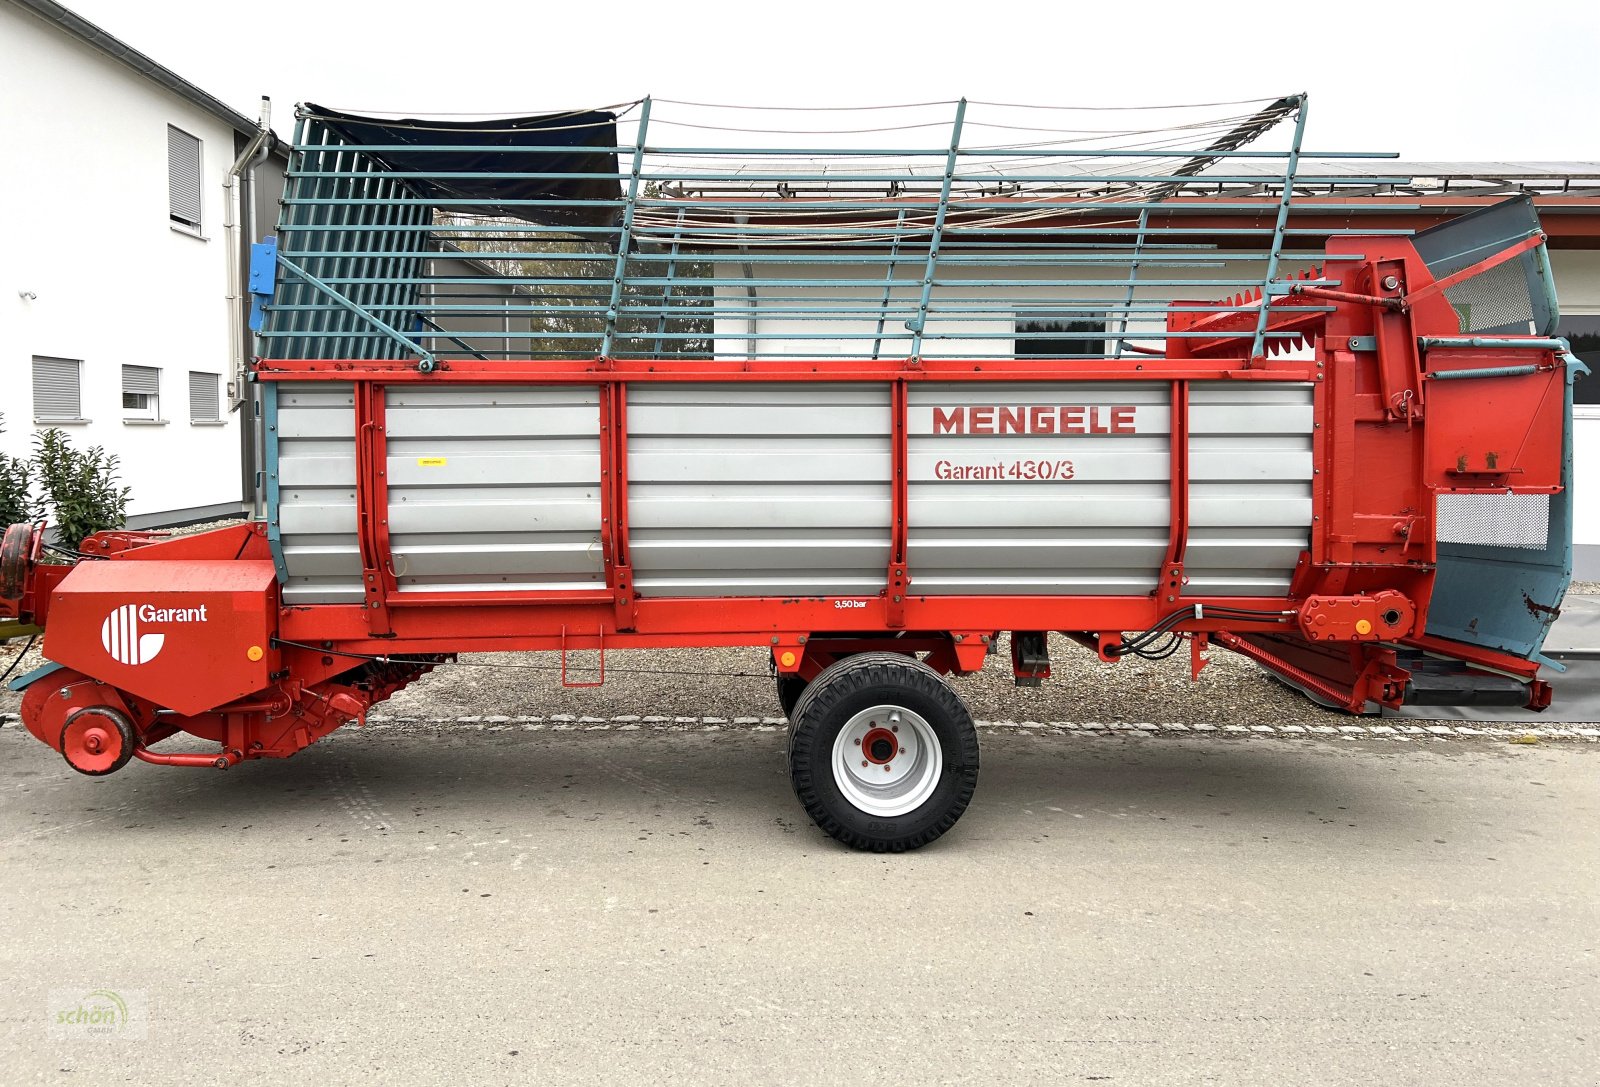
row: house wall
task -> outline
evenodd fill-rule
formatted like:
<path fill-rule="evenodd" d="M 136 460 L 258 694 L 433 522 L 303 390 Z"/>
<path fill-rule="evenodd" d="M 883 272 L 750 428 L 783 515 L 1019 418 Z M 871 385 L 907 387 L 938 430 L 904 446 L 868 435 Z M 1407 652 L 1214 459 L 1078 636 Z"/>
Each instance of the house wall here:
<path fill-rule="evenodd" d="M 1600 580 L 1600 405 L 1576 405 L 1574 412 L 1573 436 L 1574 456 L 1573 508 L 1574 512 L 1574 577 L 1585 580 Z M 1562 312 L 1566 315 L 1600 315 L 1600 253 L 1585 251 L 1556 251 L 1551 254 Z M 1585 380 L 1600 381 L 1598 374 Z"/>
<path fill-rule="evenodd" d="M 1029 280 L 1119 280 L 1125 273 L 1121 265 L 1099 267 L 1000 268 L 1009 282 L 1003 287 L 970 287 L 944 283 L 934 288 L 934 307 L 942 296 L 983 299 L 998 312 L 970 318 L 930 321 L 928 332 L 961 334 L 962 339 L 924 339 L 923 357 L 958 357 L 1011 356 L 1015 346 L 1015 312 L 1031 304 L 1057 311 L 1095 311 L 1123 305 L 1126 287 L 1085 285 L 1081 287 L 1029 284 Z M 869 315 L 845 321 L 818 322 L 800 318 L 760 317 L 758 352 L 762 358 L 790 358 L 851 352 L 870 358 L 878 333 L 876 317 Z M 1146 267 L 1140 275 L 1153 280 L 1212 281 L 1210 286 L 1137 288 L 1134 301 L 1161 304 L 1177 294 L 1204 300 L 1238 292 L 1261 280 L 1261 266 L 1255 262 L 1233 261 L 1209 267 Z M 882 266 L 853 268 L 839 265 L 757 265 L 756 276 L 833 280 L 859 277 L 861 286 L 828 286 L 825 293 L 841 307 L 877 308 L 884 300 L 885 278 Z M 911 341 L 904 327 L 905 310 L 917 307 L 923 263 L 902 263 L 890 297 L 897 314 L 884 322 L 880 356 L 890 358 L 909 354 Z M 744 318 L 718 318 L 715 327 L 717 357 L 745 357 L 749 330 Z M 1157 311 L 1130 318 L 1128 334 L 1164 332 L 1166 318 Z M 746 288 L 721 285 L 718 306 L 747 307 Z M 761 288 L 757 288 L 760 307 L 781 308 L 770 296 L 792 297 L 806 288 Z M 718 264 L 717 279 L 737 279 L 742 272 L 739 263 Z M 997 270 L 979 267 L 965 278 L 993 280 Z M 962 277 L 962 268 L 943 268 L 939 278 L 948 281 Z M 1314 263 L 1309 254 L 1303 262 L 1287 260 L 1286 271 Z M 1056 303 L 1066 297 L 1085 300 L 1083 305 Z M 1140 346 L 1159 349 L 1160 341 L 1144 340 Z M 811 338 L 824 331 L 832 335 L 824 339 Z"/>
<path fill-rule="evenodd" d="M 473 313 L 446 312 L 430 314 L 431 319 L 444 332 L 418 333 L 421 342 L 443 358 L 469 358 L 480 352 L 490 359 L 525 355 L 529 348 L 530 317 L 528 307 L 532 304 L 528 295 L 519 296 L 512 285 L 496 283 L 493 270 L 478 262 L 450 257 L 433 257 L 426 262 L 424 275 L 432 280 L 471 279 L 469 283 L 431 282 L 423 284 L 420 290 L 420 306 L 425 311 L 434 306 L 463 306 L 499 309 L 503 312 Z M 449 338 L 449 332 L 471 337 L 459 342 Z"/>
<path fill-rule="evenodd" d="M 0 450 L 25 456 L 34 431 L 31 360 L 35 354 L 81 360 L 82 422 L 61 426 L 78 446 L 99 445 L 121 457 L 123 480 L 133 488 L 128 512 L 138 520 L 174 520 L 239 508 L 241 496 L 240 418 L 227 410 L 226 384 L 229 379 L 228 248 L 224 232 L 224 180 L 234 157 L 234 132 L 231 126 L 32 15 L 0 4 L 0 145 L 8 148 L 8 168 L 0 173 L 0 206 L 8 209 L 7 239 L 0 247 L 0 408 L 6 419 Z M 169 123 L 202 140 L 203 221 L 199 236 L 173 227 L 169 219 L 167 128 Z M 160 368 L 160 423 L 129 423 L 121 406 L 121 367 L 126 363 Z M 223 402 L 221 423 L 191 424 L 188 393 L 189 371 L 219 374 Z"/>

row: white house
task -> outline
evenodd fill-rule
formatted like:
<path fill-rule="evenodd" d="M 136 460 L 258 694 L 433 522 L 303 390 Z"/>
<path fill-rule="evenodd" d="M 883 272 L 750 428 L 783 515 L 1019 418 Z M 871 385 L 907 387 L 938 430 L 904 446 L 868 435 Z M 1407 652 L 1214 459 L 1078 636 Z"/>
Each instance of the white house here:
<path fill-rule="evenodd" d="M 178 523 L 238 513 L 250 492 L 253 443 L 238 403 L 237 370 L 244 343 L 238 269 L 250 235 L 271 233 L 281 186 L 283 153 L 257 138 L 258 124 L 72 12 L 49 0 L 0 0 L 0 143 L 10 149 L 10 167 L 0 174 L 0 201 L 10 220 L 0 255 L 0 451 L 25 456 L 38 429 L 60 427 L 79 446 L 99 445 L 121 457 L 123 480 L 131 485 L 130 525 Z M 229 187 L 230 171 L 248 150 L 237 187 Z"/>

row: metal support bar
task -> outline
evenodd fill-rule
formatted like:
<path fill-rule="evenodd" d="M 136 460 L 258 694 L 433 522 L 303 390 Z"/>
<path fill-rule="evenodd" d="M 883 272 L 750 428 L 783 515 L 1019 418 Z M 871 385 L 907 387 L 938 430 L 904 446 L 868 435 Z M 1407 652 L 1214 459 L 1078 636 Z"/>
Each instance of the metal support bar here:
<path fill-rule="evenodd" d="M 966 98 L 962 98 L 957 105 L 939 200 L 929 244 L 929 252 L 921 289 L 917 315 L 904 326 L 913 333 L 911 356 L 914 360 L 921 356 L 923 336 L 936 273 L 940 245 L 947 216 L 967 104 Z"/>
<path fill-rule="evenodd" d="M 1408 303 L 1406 299 L 1395 296 L 1377 296 L 1342 291 L 1295 282 L 1286 293 L 1287 296 L 1300 296 L 1336 302 L 1348 302 L 1360 305 L 1368 305 L 1395 312 L 1404 312 Z"/>
<path fill-rule="evenodd" d="M 416 313 L 416 319 L 427 328 L 432 330 L 477 358 L 487 361 L 488 356 L 482 352 L 472 347 L 467 343 L 441 326 L 423 313 Z"/>
<path fill-rule="evenodd" d="M 1293 192 L 1308 109 L 1306 95 L 1298 95 L 1293 142 L 1287 158 L 1282 192 L 1279 201 L 1267 266 L 1262 285 L 1262 304 L 1259 309 L 1249 359 L 1254 360 L 1263 358 L 1264 340 L 1267 326 L 1271 287 L 1278 274 L 1279 260 L 1293 196 Z"/>
<path fill-rule="evenodd" d="M 1566 352 L 1571 350 L 1567 339 L 1551 337 L 1470 337 L 1419 337 L 1419 344 L 1425 350 L 1435 348 L 1516 348 Z"/>
<path fill-rule="evenodd" d="M 424 348 L 368 311 L 357 305 L 341 294 L 285 257 L 280 253 L 278 260 L 282 266 L 347 311 L 370 324 L 387 336 L 419 356 L 418 368 L 423 372 L 432 372 L 436 366 L 435 356 Z"/>
<path fill-rule="evenodd" d="M 664 289 L 661 312 L 658 317 L 653 353 L 660 356 L 663 350 L 663 336 L 667 329 L 668 313 L 671 308 L 673 284 L 669 283 Z M 666 278 L 670 281 L 675 280 L 683 224 L 687 209 L 679 209 L 677 229 L 674 233 L 666 271 Z"/>
<path fill-rule="evenodd" d="M 623 215 L 604 333 L 599 353 L 602 358 L 610 358 L 615 340 L 621 302 L 624 292 L 627 262 L 631 246 L 633 224 L 637 206 L 638 194 L 652 104 L 651 98 L 647 96 L 642 103 L 626 198 L 624 202 Z"/>
<path fill-rule="evenodd" d="M 897 216 L 895 234 L 888 254 L 883 299 L 878 311 L 878 317 L 871 357 L 875 361 L 879 359 L 885 326 L 890 306 L 895 278 L 899 250 L 902 239 L 906 211 L 902 209 Z"/>
<path fill-rule="evenodd" d="M 1121 359 L 1124 348 L 1128 321 L 1134 297 L 1141 256 L 1146 242 L 1146 233 L 1148 225 L 1149 208 L 1141 209 L 1138 222 L 1138 233 L 1135 243 L 1133 257 L 1129 270 L 1128 280 L 1113 357 Z"/>
<path fill-rule="evenodd" d="M 1531 250 L 1543 248 L 1545 236 L 1541 230 L 1510 245 L 1485 259 L 1466 266 L 1412 293 L 1408 298 L 1408 302 L 1413 303 L 1434 293 L 1447 291 L 1458 284 L 1481 274 Z"/>

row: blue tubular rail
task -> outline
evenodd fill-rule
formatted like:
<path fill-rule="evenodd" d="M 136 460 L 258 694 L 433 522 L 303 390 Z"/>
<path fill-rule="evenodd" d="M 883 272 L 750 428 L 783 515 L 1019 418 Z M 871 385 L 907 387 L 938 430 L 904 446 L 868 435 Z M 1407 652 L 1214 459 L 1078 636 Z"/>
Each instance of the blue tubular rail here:
<path fill-rule="evenodd" d="M 390 121 L 300 107 L 279 232 L 280 273 L 261 334 L 265 358 L 412 360 L 426 369 L 449 359 L 633 358 L 1095 358 L 1163 354 L 1165 342 L 1187 336 L 1237 340 L 1241 360 L 1280 353 L 1296 334 L 1269 331 L 1259 299 L 1275 299 L 1300 268 L 1318 263 L 1332 229 L 1303 215 L 1348 210 L 1342 192 L 1409 182 L 1346 161 L 1391 156 L 1303 152 L 1304 94 L 1230 106 L 1066 113 L 971 102 L 885 108 L 874 127 L 738 129 L 708 107 L 646 99 L 625 109 L 477 123 Z M 1168 332 L 1169 312 L 1249 314 L 1234 332 Z M 908 146 L 853 146 L 864 132 L 903 132 Z M 687 143 L 683 131 L 741 132 L 716 147 Z M 918 134 L 943 127 L 948 146 L 921 147 Z M 795 132 L 817 135 L 819 147 L 796 146 Z"/>

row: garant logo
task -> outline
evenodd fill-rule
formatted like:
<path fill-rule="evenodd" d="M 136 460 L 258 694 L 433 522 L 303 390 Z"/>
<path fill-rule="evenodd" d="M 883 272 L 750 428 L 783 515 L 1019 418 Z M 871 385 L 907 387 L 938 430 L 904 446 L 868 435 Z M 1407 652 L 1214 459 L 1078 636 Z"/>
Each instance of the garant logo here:
<path fill-rule="evenodd" d="M 156 657 L 164 646 L 165 634 L 161 632 L 144 632 L 143 623 L 207 622 L 206 605 L 190 608 L 158 608 L 148 604 L 129 604 L 114 609 L 103 622 L 101 633 L 102 644 L 108 655 L 123 665 L 136 666 L 148 663 Z"/>

